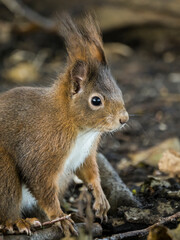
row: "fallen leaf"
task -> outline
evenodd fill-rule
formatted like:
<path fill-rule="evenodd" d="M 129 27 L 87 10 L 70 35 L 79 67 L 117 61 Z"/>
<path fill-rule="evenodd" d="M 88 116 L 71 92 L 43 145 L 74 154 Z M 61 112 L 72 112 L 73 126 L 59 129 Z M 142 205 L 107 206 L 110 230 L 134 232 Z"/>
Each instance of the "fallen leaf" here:
<path fill-rule="evenodd" d="M 171 236 L 173 240 L 180 240 L 180 223 L 176 229 L 168 230 L 169 235 Z"/>
<path fill-rule="evenodd" d="M 105 43 L 104 48 L 105 48 L 105 52 L 107 56 L 115 54 L 123 56 L 128 57 L 132 55 L 133 51 L 130 47 L 126 45 L 121 43 L 112 42 L 110 43 Z"/>
<path fill-rule="evenodd" d="M 162 226 L 156 226 L 154 227 L 150 230 L 150 231 L 148 235 L 147 240 L 175 240 L 173 239 L 169 236 L 169 235 L 166 227 Z"/>
<path fill-rule="evenodd" d="M 163 155 L 159 161 L 158 165 L 160 170 L 161 171 L 170 174 L 172 176 L 179 175 L 180 177 L 180 153 L 175 151 L 176 150 L 171 149 L 164 151 Z"/>
<path fill-rule="evenodd" d="M 172 149 L 176 151 L 180 151 L 180 142 L 178 138 L 171 138 L 164 141 L 158 145 L 155 146 L 146 150 L 138 152 L 131 154 L 128 155 L 131 159 L 134 165 L 135 165 L 143 161 L 144 162 L 148 164 L 153 166 L 157 166 L 160 159 L 161 159 L 164 152 L 165 151 L 169 149 Z"/>

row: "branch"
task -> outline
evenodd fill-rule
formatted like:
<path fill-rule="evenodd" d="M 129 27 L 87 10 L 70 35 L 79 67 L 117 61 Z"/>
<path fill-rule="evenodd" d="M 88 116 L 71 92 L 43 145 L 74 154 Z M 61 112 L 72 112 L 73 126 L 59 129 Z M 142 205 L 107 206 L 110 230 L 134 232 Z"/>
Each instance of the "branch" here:
<path fill-rule="evenodd" d="M 50 226 L 55 223 L 63 220 L 68 219 L 71 217 L 71 214 L 67 215 L 66 215 L 62 217 L 49 221 L 42 223 L 42 227 L 40 227 L 41 228 L 45 227 Z M 38 229 L 40 228 L 38 227 L 34 228 L 37 229 Z"/>
<path fill-rule="evenodd" d="M 163 225 L 176 220 L 179 218 L 180 218 L 180 212 L 177 212 L 177 213 L 167 217 L 161 218 L 162 219 L 158 222 L 144 229 L 132 231 L 127 232 L 123 233 L 115 234 L 110 237 L 103 238 L 101 239 L 97 239 L 100 240 L 121 240 L 131 237 L 136 237 L 140 236 L 142 237 L 147 236 L 151 229 L 160 225 Z"/>
<path fill-rule="evenodd" d="M 30 236 L 24 235 L 26 234 L 12 235 L 0 235 L 0 240 L 1 240 L 2 237 L 2 240 L 49 240 L 53 239 L 54 240 L 58 240 L 64 237 L 64 235 L 58 226 L 52 226 L 50 227 L 33 232 L 34 233 Z M 100 224 L 98 223 L 93 223 L 92 230 L 92 235 L 94 238 L 102 236 L 102 228 Z M 85 229 L 85 223 L 77 223 L 76 226 L 78 229 L 83 228 Z"/>
<path fill-rule="evenodd" d="M 27 6 L 20 0 L 0 0 L 10 11 L 16 14 L 21 15 L 21 16 L 26 18 L 27 19 L 31 22 L 40 27 L 48 31 L 55 31 L 56 27 L 55 21 L 54 21 L 43 16 L 42 16 Z"/>

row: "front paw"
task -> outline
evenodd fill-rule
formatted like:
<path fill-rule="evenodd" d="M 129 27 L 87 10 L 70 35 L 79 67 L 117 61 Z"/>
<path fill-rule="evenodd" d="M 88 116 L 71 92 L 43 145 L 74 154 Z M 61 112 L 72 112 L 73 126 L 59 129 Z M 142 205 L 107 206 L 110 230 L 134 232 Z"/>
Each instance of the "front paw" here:
<path fill-rule="evenodd" d="M 107 213 L 110 208 L 110 206 L 108 200 L 107 200 L 105 195 L 102 190 L 101 193 L 96 196 L 95 197 L 95 201 L 93 207 L 93 208 L 95 211 L 96 218 L 97 217 L 101 219 L 101 221 L 103 221 L 103 220 L 107 222 L 108 219 L 107 214 Z"/>
<path fill-rule="evenodd" d="M 13 223 L 12 221 L 6 221 L 4 228 L 4 231 L 9 234 L 13 234 L 15 233 L 15 229 L 17 229 L 19 233 L 24 233 L 28 235 L 31 235 L 31 228 L 34 227 L 40 227 L 42 226 L 38 219 L 36 218 L 28 218 L 24 219 L 19 219 Z M 2 229 L 4 227 L 0 225 Z"/>
<path fill-rule="evenodd" d="M 77 236 L 78 234 L 75 228 L 74 227 L 74 223 L 72 219 L 70 218 L 68 219 L 66 219 L 56 223 L 55 225 L 56 225 L 61 229 L 65 236 L 66 237 L 71 237 L 69 236 L 73 235 Z M 62 215 L 65 216 L 65 214 Z"/>

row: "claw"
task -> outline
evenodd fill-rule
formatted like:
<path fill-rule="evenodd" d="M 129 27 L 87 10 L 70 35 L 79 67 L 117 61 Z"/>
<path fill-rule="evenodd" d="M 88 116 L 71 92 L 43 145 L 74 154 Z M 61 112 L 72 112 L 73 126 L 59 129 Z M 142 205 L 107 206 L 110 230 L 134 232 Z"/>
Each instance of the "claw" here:
<path fill-rule="evenodd" d="M 95 214 L 95 216 L 99 218 L 100 217 L 99 210 L 97 210 Z"/>
<path fill-rule="evenodd" d="M 25 221 L 32 227 L 41 227 L 42 225 L 40 221 L 36 218 L 26 218 Z"/>
<path fill-rule="evenodd" d="M 19 229 L 17 230 L 21 233 L 24 233 L 28 235 L 31 235 L 30 226 L 30 224 L 23 219 L 20 219 L 15 223 L 17 228 Z"/>
<path fill-rule="evenodd" d="M 108 221 L 108 218 L 106 214 L 104 216 L 104 220 L 107 224 Z"/>
<path fill-rule="evenodd" d="M 63 232 L 63 228 L 62 227 L 61 222 L 56 222 L 55 225 L 59 227 L 62 232 Z"/>
<path fill-rule="evenodd" d="M 71 219 L 68 219 L 64 220 L 60 221 L 62 222 L 58 222 L 55 224 L 59 227 L 66 237 L 70 237 L 71 235 L 72 234 L 76 236 L 78 235 L 78 234 L 74 227 L 74 221 Z"/>
<path fill-rule="evenodd" d="M 26 228 L 22 228 L 24 229 L 19 229 L 20 234 L 21 233 L 25 233 L 27 235 L 31 236 L 31 234 L 32 234 L 30 229 Z"/>
<path fill-rule="evenodd" d="M 108 220 L 107 213 L 110 207 L 110 206 L 103 192 L 101 192 L 101 195 L 97 196 L 96 197 L 95 203 L 94 203 L 93 207 L 96 212 L 95 211 L 95 216 L 99 218 L 100 218 L 102 224 L 103 221 L 107 222 Z"/>
<path fill-rule="evenodd" d="M 79 234 L 77 233 L 79 232 L 74 229 L 73 233 L 77 238 Z"/>
<path fill-rule="evenodd" d="M 13 227 L 5 227 L 5 231 L 9 234 L 14 234 L 15 230 L 14 232 Z"/>
<path fill-rule="evenodd" d="M 74 227 L 75 224 L 74 221 L 70 218 L 68 219 Z"/>
<path fill-rule="evenodd" d="M 38 227 L 42 227 L 42 225 L 39 221 L 35 221 L 33 225 L 33 226 Z"/>

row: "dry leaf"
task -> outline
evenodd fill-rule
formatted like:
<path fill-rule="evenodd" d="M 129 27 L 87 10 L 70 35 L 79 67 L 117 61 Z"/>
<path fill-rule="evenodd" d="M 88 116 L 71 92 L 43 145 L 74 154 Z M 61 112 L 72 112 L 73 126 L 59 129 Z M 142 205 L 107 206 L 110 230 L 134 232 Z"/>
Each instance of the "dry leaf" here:
<path fill-rule="evenodd" d="M 175 151 L 176 150 L 168 149 L 170 150 L 166 150 L 163 154 L 163 155 L 158 164 L 160 171 L 170 174 L 172 176 L 179 175 L 180 177 L 180 153 Z"/>
<path fill-rule="evenodd" d="M 153 166 L 157 166 L 159 161 L 161 158 L 163 153 L 168 149 L 172 149 L 176 151 L 180 151 L 180 142 L 178 138 L 171 138 L 164 141 L 158 145 L 155 146 L 146 150 L 142 151 L 132 154 L 127 155 L 132 159 L 133 164 L 137 164 L 142 161 L 148 164 Z"/>
<path fill-rule="evenodd" d="M 104 44 L 105 52 L 107 56 L 110 56 L 115 54 L 123 56 L 128 57 L 132 55 L 133 51 L 130 47 L 126 45 L 121 43 L 112 42 L 110 43 L 106 43 Z"/>
<path fill-rule="evenodd" d="M 150 231 L 148 235 L 147 240 L 172 240 L 172 239 L 169 235 L 167 231 L 167 228 L 163 226 L 156 226 L 154 227 L 150 230 Z"/>
<path fill-rule="evenodd" d="M 180 240 L 180 223 L 176 229 L 168 230 L 169 235 L 171 236 L 173 240 Z"/>

